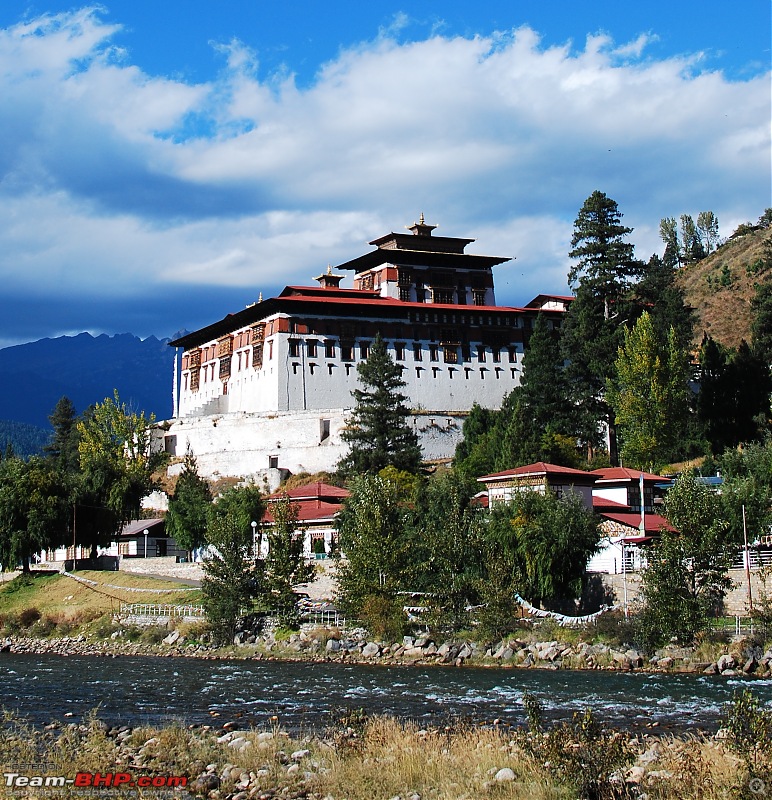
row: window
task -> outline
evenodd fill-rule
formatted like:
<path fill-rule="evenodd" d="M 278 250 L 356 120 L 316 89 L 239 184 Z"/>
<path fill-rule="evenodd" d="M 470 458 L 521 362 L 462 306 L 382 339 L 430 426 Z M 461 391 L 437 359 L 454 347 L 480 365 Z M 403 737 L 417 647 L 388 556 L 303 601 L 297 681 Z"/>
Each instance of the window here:
<path fill-rule="evenodd" d="M 510 347 L 508 351 L 509 353 L 509 362 L 512 363 L 517 363 L 517 349 L 514 347 Z"/>
<path fill-rule="evenodd" d="M 364 360 L 369 357 L 369 342 L 360 342 L 360 358 Z"/>
<path fill-rule="evenodd" d="M 410 287 L 405 287 L 399 286 L 399 300 L 403 302 L 410 302 Z"/>
<path fill-rule="evenodd" d="M 279 455 L 273 455 L 268 457 L 268 463 L 269 469 L 279 469 Z"/>
<path fill-rule="evenodd" d="M 318 344 L 317 340 L 307 340 L 306 344 L 307 348 L 307 354 L 309 358 L 317 358 L 317 344 Z"/>
<path fill-rule="evenodd" d="M 429 344 L 430 361 L 435 362 L 439 360 L 439 350 L 438 345 L 434 344 Z"/>
<path fill-rule="evenodd" d="M 403 361 L 405 358 L 405 342 L 395 342 L 395 359 L 398 361 Z"/>
<path fill-rule="evenodd" d="M 320 442 L 323 442 L 330 437 L 330 419 L 320 419 Z"/>
<path fill-rule="evenodd" d="M 433 289 L 432 293 L 433 295 L 433 303 L 438 304 L 453 304 L 453 293 L 451 290 L 441 289 Z"/>
<path fill-rule="evenodd" d="M 444 346 L 444 359 L 445 363 L 454 364 L 458 363 L 458 349 L 454 346 Z"/>
<path fill-rule="evenodd" d="M 461 355 L 462 361 L 467 362 L 471 362 L 471 348 L 469 344 L 462 344 L 461 349 Z"/>
<path fill-rule="evenodd" d="M 299 358 L 300 354 L 300 344 L 299 340 L 295 339 L 288 340 L 289 354 L 289 358 Z"/>
<path fill-rule="evenodd" d="M 335 358 L 335 340 L 326 340 L 324 344 L 325 344 L 325 358 Z"/>
<path fill-rule="evenodd" d="M 486 360 L 485 347 L 482 345 L 477 345 L 477 357 L 478 363 L 484 363 Z"/>
<path fill-rule="evenodd" d="M 494 363 L 500 363 L 500 350 L 498 347 L 494 347 L 493 349 L 492 347 L 492 359 Z"/>
<path fill-rule="evenodd" d="M 422 360 L 422 349 L 421 344 L 417 342 L 413 344 L 413 355 L 414 361 L 419 362 Z"/>
<path fill-rule="evenodd" d="M 347 344 L 341 344 L 340 348 L 341 354 L 341 359 L 344 361 L 354 361 L 354 350 L 353 345 Z"/>
<path fill-rule="evenodd" d="M 477 289 L 473 289 L 473 302 L 475 306 L 485 306 L 485 290 Z"/>

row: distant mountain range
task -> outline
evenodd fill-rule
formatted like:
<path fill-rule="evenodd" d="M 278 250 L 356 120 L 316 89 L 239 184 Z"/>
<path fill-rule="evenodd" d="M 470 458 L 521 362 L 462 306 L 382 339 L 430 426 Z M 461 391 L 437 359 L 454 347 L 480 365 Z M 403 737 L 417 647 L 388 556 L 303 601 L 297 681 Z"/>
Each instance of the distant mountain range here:
<path fill-rule="evenodd" d="M 174 350 L 168 346 L 169 339 L 148 338 L 143 340 L 131 334 L 93 336 L 87 333 L 58 337 L 0 349 L 0 422 L 23 423 L 50 431 L 48 417 L 61 397 L 66 396 L 72 401 L 78 413 L 108 397 L 117 389 L 121 400 L 138 412 L 153 413 L 160 419 L 169 418 L 172 412 L 172 387 Z M 6 444 L 1 439 L 17 426 L 0 426 L 0 447 Z"/>

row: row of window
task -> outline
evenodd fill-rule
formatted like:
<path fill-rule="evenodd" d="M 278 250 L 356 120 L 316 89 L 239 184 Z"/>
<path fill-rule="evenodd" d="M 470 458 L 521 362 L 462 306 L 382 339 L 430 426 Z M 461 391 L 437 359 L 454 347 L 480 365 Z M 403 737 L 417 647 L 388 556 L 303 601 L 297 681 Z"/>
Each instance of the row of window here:
<path fill-rule="evenodd" d="M 416 342 L 412 346 L 412 357 L 415 362 L 423 361 L 425 349 L 428 354 L 428 360 L 434 362 L 440 361 L 440 353 L 444 362 L 452 364 L 472 361 L 473 353 L 478 363 L 486 363 L 489 353 L 492 363 L 501 363 L 503 351 L 510 363 L 517 363 L 517 348 L 513 346 L 506 348 L 492 347 L 488 348 L 484 345 L 476 345 L 473 350 L 472 345 L 439 344 L 431 343 L 425 348 L 422 343 Z M 340 357 L 342 361 L 355 361 L 355 344 L 327 340 L 323 342 L 313 339 L 306 340 L 290 339 L 288 342 L 290 358 L 300 358 L 304 343 L 306 355 L 309 359 L 318 358 L 323 347 L 325 358 L 332 359 L 336 357 L 336 347 L 340 346 Z M 407 342 L 394 342 L 393 347 L 394 357 L 397 362 L 406 361 Z M 370 342 L 362 341 L 358 343 L 360 360 L 368 359 L 370 350 Z"/>

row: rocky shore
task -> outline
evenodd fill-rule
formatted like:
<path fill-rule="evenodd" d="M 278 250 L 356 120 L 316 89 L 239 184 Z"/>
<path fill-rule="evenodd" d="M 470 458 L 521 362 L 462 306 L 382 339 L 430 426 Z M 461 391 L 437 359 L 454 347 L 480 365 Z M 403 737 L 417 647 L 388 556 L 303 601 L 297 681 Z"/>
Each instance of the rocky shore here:
<path fill-rule="evenodd" d="M 485 645 L 469 640 L 442 640 L 427 634 L 408 636 L 397 642 L 374 641 L 364 629 L 341 630 L 314 626 L 288 636 L 278 636 L 273 632 L 257 635 L 244 631 L 237 632 L 232 647 L 215 647 L 205 641 L 187 638 L 177 630 L 170 631 L 159 643 L 128 641 L 120 629 L 104 640 L 90 639 L 83 635 L 58 638 L 9 637 L 0 643 L 0 652 L 116 657 L 135 656 L 191 657 L 215 659 L 236 659 L 337 662 L 391 665 L 481 666 L 511 668 L 602 670 L 702 673 L 707 675 L 772 677 L 772 648 L 765 650 L 747 639 L 732 643 L 713 661 L 700 660 L 693 649 L 672 647 L 660 649 L 650 657 L 632 648 L 617 648 L 601 643 L 567 643 L 556 640 L 531 642 L 513 638 Z"/>

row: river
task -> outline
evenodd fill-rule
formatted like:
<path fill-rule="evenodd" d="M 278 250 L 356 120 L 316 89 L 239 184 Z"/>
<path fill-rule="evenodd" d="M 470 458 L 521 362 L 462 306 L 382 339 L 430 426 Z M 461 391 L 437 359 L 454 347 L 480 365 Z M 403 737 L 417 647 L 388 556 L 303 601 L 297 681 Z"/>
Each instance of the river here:
<path fill-rule="evenodd" d="M 449 718 L 462 718 L 476 724 L 490 724 L 495 718 L 512 725 L 524 723 L 523 692 L 537 696 L 550 718 L 570 718 L 572 712 L 591 708 L 601 720 L 632 731 L 657 721 L 660 730 L 678 733 L 715 730 L 734 692 L 748 685 L 772 709 L 772 681 L 683 674 L 660 674 L 589 671 L 381 666 L 148 657 L 98 657 L 14 654 L 0 654 L 0 704 L 37 725 L 80 720 L 97 706 L 99 717 L 109 724 L 213 723 L 236 719 L 258 726 L 282 725 L 290 731 L 321 730 L 345 709 L 358 709 L 438 724 Z"/>

